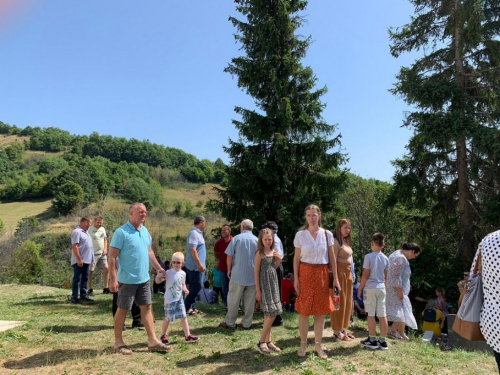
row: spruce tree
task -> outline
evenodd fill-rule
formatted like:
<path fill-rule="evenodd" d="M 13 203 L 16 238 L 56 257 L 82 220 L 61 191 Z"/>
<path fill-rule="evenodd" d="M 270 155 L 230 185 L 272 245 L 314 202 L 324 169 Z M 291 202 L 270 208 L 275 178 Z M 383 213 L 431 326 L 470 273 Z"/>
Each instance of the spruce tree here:
<path fill-rule="evenodd" d="M 404 100 L 416 109 L 406 116 L 405 125 L 415 130 L 407 146 L 408 154 L 402 160 L 396 160 L 395 186 L 400 198 L 404 198 L 418 206 L 426 206 L 434 214 L 446 215 L 457 224 L 457 249 L 463 261 L 470 261 L 475 252 L 476 240 L 488 230 L 487 226 L 500 219 L 500 210 L 494 211 L 486 204 L 488 200 L 500 198 L 499 170 L 500 150 L 500 139 L 498 131 L 500 118 L 500 2 L 496 0 L 410 0 L 415 7 L 415 14 L 408 25 L 390 31 L 392 55 L 396 57 L 405 52 L 423 50 L 424 56 L 416 60 L 412 67 L 403 67 L 400 72 L 393 93 L 402 96 Z"/>
<path fill-rule="evenodd" d="M 244 52 L 242 56 L 233 58 L 225 71 L 237 77 L 239 87 L 254 98 L 256 109 L 247 109 L 237 106 L 234 111 L 242 118 L 233 122 L 239 132 L 239 140 L 229 140 L 229 146 L 224 148 L 231 160 L 227 170 L 227 189 L 217 189 L 218 199 L 215 205 L 225 217 L 235 224 L 246 218 L 252 219 L 257 227 L 269 220 L 277 221 L 285 249 L 291 249 L 294 234 L 303 221 L 303 210 L 309 203 L 319 204 L 324 213 L 334 210 L 339 190 L 346 176 L 338 168 L 345 160 L 340 151 L 340 135 L 334 136 L 335 126 L 326 123 L 321 115 L 326 105 L 319 100 L 327 91 L 326 87 L 315 89 L 317 79 L 310 67 L 304 67 L 301 63 L 311 42 L 311 37 L 305 38 L 295 34 L 305 20 L 299 13 L 305 10 L 308 1 L 296 0 L 236 0 L 237 10 L 245 19 L 229 18 L 239 33 L 234 36 Z"/>

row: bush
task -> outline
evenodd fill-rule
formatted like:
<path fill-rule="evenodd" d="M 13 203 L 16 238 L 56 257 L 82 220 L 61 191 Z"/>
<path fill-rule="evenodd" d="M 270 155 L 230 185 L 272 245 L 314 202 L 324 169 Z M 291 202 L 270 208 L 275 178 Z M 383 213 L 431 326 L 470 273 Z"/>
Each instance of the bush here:
<path fill-rule="evenodd" d="M 42 246 L 32 241 L 29 240 L 21 243 L 14 251 L 7 265 L 7 271 L 10 276 L 18 280 L 19 283 L 28 284 L 38 282 L 42 276 L 44 271 L 44 262 L 40 255 L 40 251 Z"/>
<path fill-rule="evenodd" d="M 65 215 L 70 213 L 83 203 L 84 199 L 84 193 L 82 188 L 77 184 L 71 181 L 67 181 L 69 182 L 64 183 L 56 193 L 54 201 L 52 203 L 57 212 Z"/>

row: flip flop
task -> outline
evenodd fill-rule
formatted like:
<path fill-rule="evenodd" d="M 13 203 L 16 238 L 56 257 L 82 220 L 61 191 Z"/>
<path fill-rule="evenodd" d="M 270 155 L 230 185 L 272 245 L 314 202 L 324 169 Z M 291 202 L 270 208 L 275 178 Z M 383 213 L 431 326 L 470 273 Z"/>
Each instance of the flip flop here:
<path fill-rule="evenodd" d="M 148 346 L 148 351 L 153 352 L 159 352 L 163 353 L 167 352 L 171 350 L 171 347 L 172 346 L 161 343 L 159 343 L 153 346 Z"/>
<path fill-rule="evenodd" d="M 131 355 L 133 353 L 131 349 L 130 349 L 125 345 L 123 345 L 116 348 L 114 348 L 115 352 L 115 353 L 123 355 Z"/>

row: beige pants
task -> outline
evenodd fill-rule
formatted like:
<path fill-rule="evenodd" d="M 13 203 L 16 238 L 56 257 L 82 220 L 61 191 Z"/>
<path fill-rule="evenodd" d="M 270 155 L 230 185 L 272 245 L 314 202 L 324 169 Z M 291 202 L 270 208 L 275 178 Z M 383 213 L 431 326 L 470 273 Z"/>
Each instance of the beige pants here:
<path fill-rule="evenodd" d="M 241 298 L 243 297 L 244 309 L 244 316 L 241 322 L 244 328 L 250 328 L 252 324 L 254 311 L 256 292 L 255 285 L 249 286 L 242 286 L 237 284 L 230 280 L 229 285 L 229 290 L 227 298 L 227 307 L 228 309 L 225 320 L 226 324 L 232 327 L 236 326 L 236 322 Z"/>

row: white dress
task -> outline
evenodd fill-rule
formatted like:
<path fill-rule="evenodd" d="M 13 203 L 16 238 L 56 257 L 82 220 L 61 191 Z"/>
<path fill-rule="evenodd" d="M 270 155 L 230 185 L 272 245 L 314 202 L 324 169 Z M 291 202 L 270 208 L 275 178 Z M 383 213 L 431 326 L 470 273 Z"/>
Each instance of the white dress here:
<path fill-rule="evenodd" d="M 399 251 L 394 251 L 389 257 L 389 268 L 387 281 L 386 300 L 386 311 L 388 321 L 397 322 L 403 322 L 409 327 L 413 329 L 417 329 L 417 324 L 412 311 L 411 303 L 408 297 L 410 290 L 410 283 L 411 269 L 408 261 L 404 254 Z M 401 287 L 403 291 L 404 299 L 400 300 L 397 295 L 397 287 Z"/>
<path fill-rule="evenodd" d="M 479 252 L 481 253 L 482 263 L 482 272 L 484 299 L 483 306 L 480 317 L 480 329 L 488 345 L 496 352 L 500 352 L 500 230 L 489 234 L 482 240 L 478 247 L 470 272 L 472 275 Z"/>

